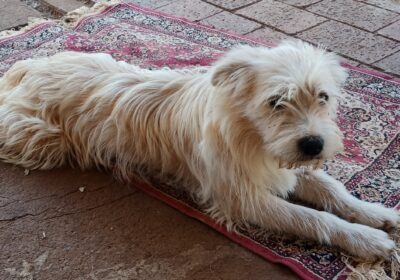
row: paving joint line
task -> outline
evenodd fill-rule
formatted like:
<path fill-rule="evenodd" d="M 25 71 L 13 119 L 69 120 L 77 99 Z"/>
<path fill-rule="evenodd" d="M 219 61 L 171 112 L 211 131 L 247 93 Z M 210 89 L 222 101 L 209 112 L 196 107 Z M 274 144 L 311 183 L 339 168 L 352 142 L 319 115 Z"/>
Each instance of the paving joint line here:
<path fill-rule="evenodd" d="M 384 7 L 378 6 L 372 3 L 370 3 L 363 1 L 356 1 L 358 2 L 366 4 L 370 6 L 371 6 L 382 9 L 388 11 L 396 13 L 400 15 L 400 12 L 394 11 Z M 392 0 L 393 4 L 395 1 L 396 0 Z"/>
<path fill-rule="evenodd" d="M 215 7 L 219 8 L 225 11 L 235 14 L 234 12 L 240 9 L 248 7 L 257 3 L 261 2 L 263 0 L 258 0 L 254 2 L 238 7 L 237 8 L 229 9 L 222 6 L 220 6 L 214 3 L 210 2 L 206 0 L 201 0 L 201 1 L 211 5 Z"/>
<path fill-rule="evenodd" d="M 374 34 L 376 34 L 373 32 L 375 32 L 381 29 L 382 28 L 377 29 L 373 31 L 368 30 L 362 27 L 359 27 L 337 19 L 332 18 L 328 16 L 319 14 L 318 13 L 306 10 L 307 11 L 315 15 L 326 18 L 326 19 L 338 22 L 344 24 L 345 24 L 352 27 L 369 33 Z M 399 20 L 398 16 L 394 18 L 395 20 L 391 22 L 390 23 L 389 25 Z"/>

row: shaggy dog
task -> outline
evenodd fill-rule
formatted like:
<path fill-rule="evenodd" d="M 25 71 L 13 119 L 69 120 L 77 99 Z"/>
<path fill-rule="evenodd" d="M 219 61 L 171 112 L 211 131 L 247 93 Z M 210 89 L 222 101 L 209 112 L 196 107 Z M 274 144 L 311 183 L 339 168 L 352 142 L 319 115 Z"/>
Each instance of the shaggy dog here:
<path fill-rule="evenodd" d="M 117 171 L 119 178 L 128 179 L 134 172 L 171 175 L 199 199 L 217 221 L 226 223 L 229 228 L 235 225 L 257 224 L 265 229 L 289 233 L 337 246 L 355 255 L 366 259 L 387 258 L 395 244 L 381 228 L 397 226 L 399 215 L 395 210 L 358 200 L 347 192 L 343 185 L 317 168 L 323 160 L 331 157 L 342 149 L 342 136 L 335 122 L 337 103 L 346 74 L 335 55 L 301 42 L 286 42 L 273 49 L 257 47 L 241 46 L 229 52 L 212 66 L 206 73 L 187 73 L 175 70 L 146 70 L 121 62 L 117 62 L 107 54 L 61 53 L 49 58 L 20 61 L 11 68 L 0 81 L 0 158 L 9 163 L 17 164 L 30 169 L 49 169 L 71 164 L 82 168 L 103 167 Z M 284 199 L 290 194 L 325 211 L 321 211 L 291 203 Z"/>

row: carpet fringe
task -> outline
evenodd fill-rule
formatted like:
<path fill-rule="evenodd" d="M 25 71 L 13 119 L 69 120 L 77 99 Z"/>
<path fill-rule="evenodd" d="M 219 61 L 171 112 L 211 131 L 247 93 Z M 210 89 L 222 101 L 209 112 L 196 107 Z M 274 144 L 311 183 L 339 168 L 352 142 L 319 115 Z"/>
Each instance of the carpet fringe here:
<path fill-rule="evenodd" d="M 18 29 L 14 28 L 7 30 L 0 31 L 0 39 L 11 37 L 27 32 L 39 25 L 46 22 L 53 23 L 61 23 L 65 28 L 71 29 L 77 25 L 82 18 L 92 15 L 97 14 L 101 12 L 108 7 L 122 2 L 124 1 L 118 0 L 99 0 L 91 7 L 83 6 L 66 14 L 60 19 L 55 19 L 33 18 L 35 17 L 28 18 L 28 24 L 23 27 Z"/>
<path fill-rule="evenodd" d="M 400 249 L 398 246 L 400 242 L 400 230 L 398 229 L 389 235 L 395 242 L 397 246 L 392 253 L 390 260 L 386 262 L 381 260 L 373 263 L 369 262 L 364 262 L 343 254 L 342 259 L 346 266 L 350 272 L 347 273 L 347 279 L 352 280 L 394 280 L 399 279 L 400 275 Z M 386 272 L 385 268 L 389 268 L 391 270 Z M 353 264 L 355 260 L 356 264 Z"/>
<path fill-rule="evenodd" d="M 96 1 L 96 3 L 91 7 L 83 6 L 64 15 L 60 20 L 64 26 L 71 29 L 78 25 L 81 20 L 86 17 L 100 13 L 110 6 L 122 3 L 124 1 L 118 0 L 102 0 L 100 1 Z"/>
<path fill-rule="evenodd" d="M 28 25 L 18 29 L 13 28 L 8 30 L 0 31 L 0 39 L 3 39 L 9 37 L 15 36 L 29 31 L 30 30 L 43 23 L 50 22 L 54 22 L 56 21 L 52 20 L 41 18 L 29 18 L 28 21 Z"/>

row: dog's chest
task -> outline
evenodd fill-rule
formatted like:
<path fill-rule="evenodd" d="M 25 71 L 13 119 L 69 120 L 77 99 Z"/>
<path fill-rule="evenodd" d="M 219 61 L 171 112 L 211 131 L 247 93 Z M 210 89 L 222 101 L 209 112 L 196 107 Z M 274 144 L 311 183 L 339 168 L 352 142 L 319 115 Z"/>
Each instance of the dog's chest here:
<path fill-rule="evenodd" d="M 272 193 L 275 195 L 286 198 L 289 194 L 291 192 L 293 192 L 297 183 L 297 178 L 296 174 L 293 170 L 283 169 L 276 169 L 269 171 L 267 178 L 268 182 L 266 184 Z"/>

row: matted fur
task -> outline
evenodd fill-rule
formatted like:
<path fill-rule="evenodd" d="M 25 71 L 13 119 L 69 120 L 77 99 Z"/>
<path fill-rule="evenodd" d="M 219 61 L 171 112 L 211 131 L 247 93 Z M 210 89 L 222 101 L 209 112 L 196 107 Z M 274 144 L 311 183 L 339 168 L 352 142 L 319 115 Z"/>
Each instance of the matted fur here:
<path fill-rule="evenodd" d="M 395 244 L 384 231 L 375 228 L 396 226 L 400 218 L 396 211 L 382 206 L 360 201 L 350 195 L 342 184 L 320 170 L 314 170 L 323 160 L 331 157 L 342 149 L 341 134 L 335 122 L 337 103 L 346 74 L 335 55 L 301 42 L 287 42 L 273 49 L 243 46 L 230 51 L 205 73 L 187 73 L 171 70 L 148 71 L 122 62 L 117 62 L 105 54 L 62 53 L 49 58 L 21 61 L 15 64 L 0 81 L 0 158 L 7 162 L 20 165 L 30 169 L 48 169 L 70 164 L 85 169 L 95 167 L 115 170 L 118 177 L 127 180 L 136 173 L 172 175 L 199 198 L 214 218 L 232 228 L 233 224 L 244 225 L 252 223 L 267 229 L 291 233 L 338 246 L 357 256 L 367 259 L 388 257 Z M 324 139 L 324 147 L 321 153 L 313 158 L 305 157 L 299 152 L 298 140 L 307 135 L 318 135 Z M 321 211 L 290 203 L 284 199 L 290 194 L 327 211 Z M 330 99 L 321 97 L 323 91 Z"/>

